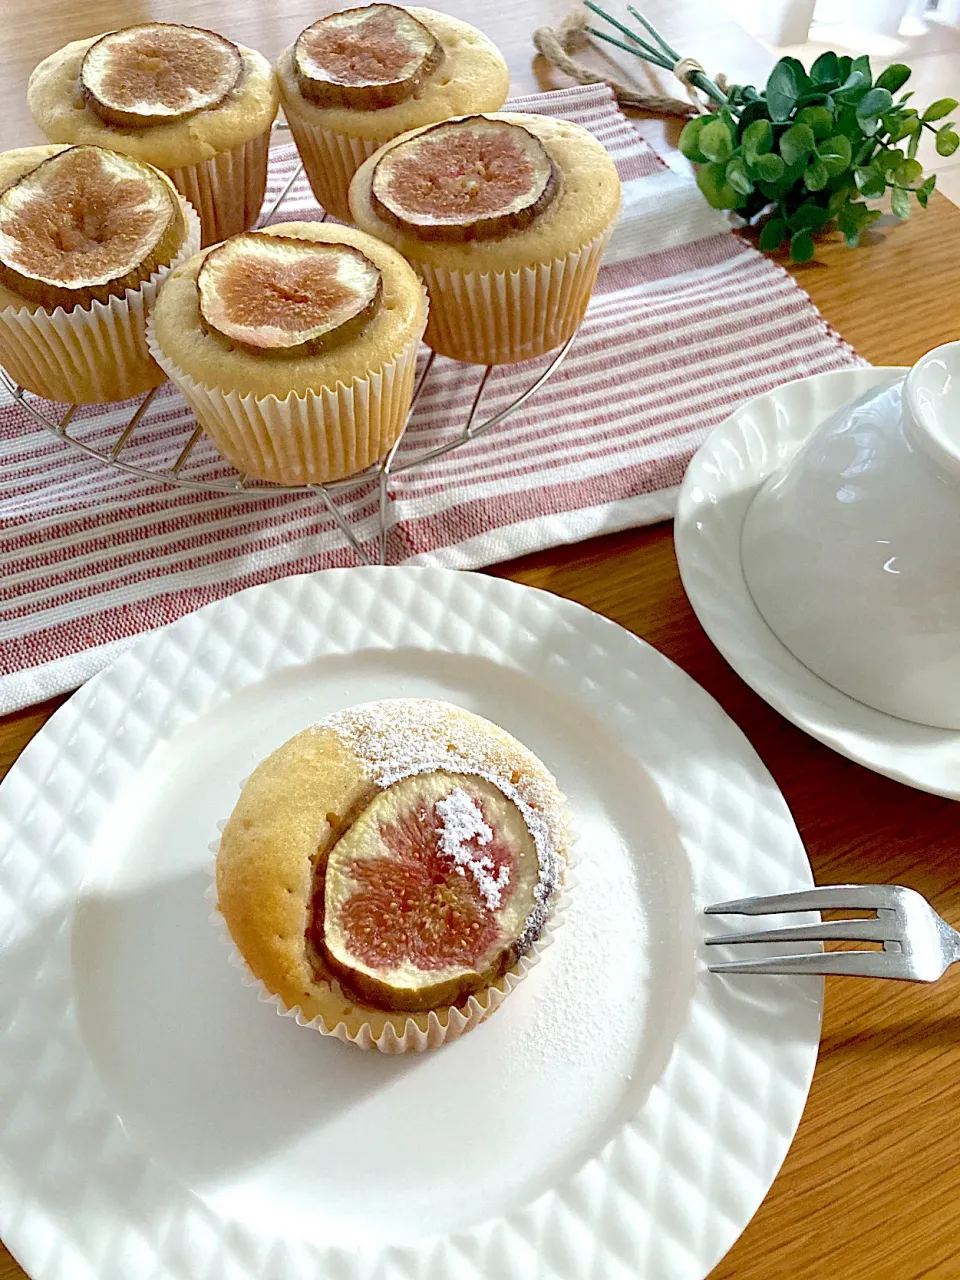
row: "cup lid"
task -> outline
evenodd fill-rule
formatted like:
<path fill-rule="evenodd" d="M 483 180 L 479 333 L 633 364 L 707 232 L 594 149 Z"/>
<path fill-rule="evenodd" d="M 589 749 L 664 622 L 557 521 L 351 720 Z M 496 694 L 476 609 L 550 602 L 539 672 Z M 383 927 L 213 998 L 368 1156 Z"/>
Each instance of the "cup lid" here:
<path fill-rule="evenodd" d="M 960 340 L 936 348 L 926 354 L 913 366 L 906 379 L 904 388 L 907 424 L 912 438 L 941 468 L 960 476 Z"/>

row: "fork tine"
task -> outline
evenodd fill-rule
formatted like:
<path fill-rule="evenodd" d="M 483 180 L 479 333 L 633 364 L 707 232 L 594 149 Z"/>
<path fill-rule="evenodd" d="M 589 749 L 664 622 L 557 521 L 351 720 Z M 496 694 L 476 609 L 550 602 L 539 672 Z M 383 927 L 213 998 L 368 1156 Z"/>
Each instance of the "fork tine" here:
<path fill-rule="evenodd" d="M 858 940 L 880 942 L 902 939 L 903 931 L 896 916 L 802 924 L 766 930 L 727 933 L 705 938 L 706 945 L 726 945 L 761 942 L 781 942 L 831 940 Z"/>
<path fill-rule="evenodd" d="M 808 890 L 762 897 L 754 897 L 717 903 L 704 908 L 705 914 L 732 914 L 755 915 L 823 909 L 879 909 L 896 907 L 901 891 L 898 886 L 842 884 L 816 887 Z"/>
<path fill-rule="evenodd" d="M 883 951 L 833 951 L 789 956 L 772 956 L 744 962 L 722 962 L 708 966 L 711 972 L 722 974 L 748 974 L 791 975 L 800 974 L 852 976 L 899 979 L 912 978 L 902 954 Z"/>

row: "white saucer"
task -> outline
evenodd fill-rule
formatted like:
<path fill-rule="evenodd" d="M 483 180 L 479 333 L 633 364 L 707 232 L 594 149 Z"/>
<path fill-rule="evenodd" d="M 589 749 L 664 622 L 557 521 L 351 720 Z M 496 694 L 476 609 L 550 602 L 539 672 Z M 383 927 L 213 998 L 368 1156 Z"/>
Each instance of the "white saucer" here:
<path fill-rule="evenodd" d="M 833 688 L 798 661 L 768 628 L 750 596 L 741 565 L 741 530 L 751 499 L 766 477 L 791 455 L 826 417 L 849 401 L 906 373 L 906 369 L 862 367 L 816 375 L 789 383 L 744 403 L 708 437 L 689 464 L 680 492 L 674 534 L 681 577 L 692 606 L 710 638 L 738 674 L 777 711 L 818 740 L 869 769 L 919 789 L 960 800 L 960 733 L 908 722 L 870 708 Z"/>
<path fill-rule="evenodd" d="M 64 704 L 33 739 L 0 787 L 0 1235 L 35 1280 L 557 1280 L 704 1280 L 743 1229 L 771 1185 L 799 1122 L 817 1055 L 824 983 L 813 977 L 731 980 L 706 972 L 707 902 L 811 886 L 811 868 L 783 797 L 748 742 L 719 706 L 680 669 L 624 629 L 568 600 L 484 575 L 410 567 L 333 570 L 252 587 L 147 635 Z M 360 1052 L 282 1018 L 243 984 L 208 918 L 209 843 L 257 760 L 290 735 L 339 707 L 386 696 L 443 697 L 492 717 L 517 734 L 555 768 L 580 837 L 563 923 L 541 962 L 491 1022 L 435 1053 L 392 1057 Z"/>

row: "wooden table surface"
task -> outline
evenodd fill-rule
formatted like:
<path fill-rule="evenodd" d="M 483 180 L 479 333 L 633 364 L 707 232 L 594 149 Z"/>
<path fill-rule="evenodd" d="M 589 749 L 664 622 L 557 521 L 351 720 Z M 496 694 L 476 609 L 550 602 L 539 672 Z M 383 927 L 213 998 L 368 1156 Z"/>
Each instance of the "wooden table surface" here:
<path fill-rule="evenodd" d="M 956 976 L 930 988 L 842 979 L 828 981 L 820 1058 L 804 1118 L 779 1178 L 743 1236 L 712 1273 L 712 1280 L 955 1280 L 960 1274 L 960 1165 L 954 1139 L 960 1127 L 960 983 Z M 952 803 L 899 786 L 837 756 L 790 726 L 747 688 L 712 647 L 690 609 L 680 585 L 669 524 L 534 555 L 491 571 L 575 599 L 615 620 L 656 646 L 700 682 L 741 726 L 783 790 L 805 841 L 818 882 L 902 881 L 920 890 L 953 925 L 960 926 L 960 812 Z M 819 262 L 792 270 L 831 323 L 873 364 L 907 364 L 960 329 L 960 211 L 936 195 L 929 210 L 852 254 L 839 242 L 822 247 Z M 295 0 L 237 5 L 234 0 L 63 0 L 4 0 L 5 38 L 0 54 L 2 150 L 40 139 L 23 102 L 26 78 L 37 60 L 67 40 L 155 17 L 220 30 L 274 57 L 309 21 L 340 4 Z M 771 56 L 706 0 L 645 0 L 641 7 L 681 50 L 740 81 L 765 79 Z M 438 1 L 448 12 L 473 20 L 504 48 L 516 91 L 562 86 L 564 80 L 533 54 L 529 36 L 538 24 L 559 22 L 571 0 Z M 56 701 L 0 721 L 0 775 L 58 705 Z M 0 1280 L 24 1275 L 0 1245 Z M 636 68 L 640 82 L 678 90 Z M 661 134 L 675 139 L 676 125 L 667 122 Z"/>

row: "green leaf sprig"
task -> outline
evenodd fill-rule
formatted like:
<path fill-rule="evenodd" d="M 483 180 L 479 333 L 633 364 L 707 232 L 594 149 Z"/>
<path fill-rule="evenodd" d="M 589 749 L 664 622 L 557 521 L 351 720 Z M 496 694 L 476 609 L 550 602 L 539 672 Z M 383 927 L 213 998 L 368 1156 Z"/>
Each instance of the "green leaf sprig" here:
<path fill-rule="evenodd" d="M 589 25 L 587 33 L 664 69 L 674 69 L 718 107 L 713 113 L 693 118 L 681 132 L 680 150 L 697 165 L 697 184 L 713 207 L 740 212 L 749 221 L 765 219 L 760 236 L 761 249 L 774 250 L 788 243 L 793 260 L 805 263 L 815 255 L 814 235 L 835 224 L 851 247 L 856 247 L 865 228 L 882 215 L 866 203 L 890 191 L 893 213 L 902 220 L 909 216 L 912 196 L 925 208 L 935 185 L 935 175 L 925 177 L 916 153 L 925 130 L 933 134 L 938 155 L 950 156 L 960 147 L 956 123 L 946 120 L 959 105 L 955 98 L 942 98 L 921 113 L 908 104 L 913 94 L 900 92 L 912 73 L 906 64 L 889 65 L 874 81 L 868 57 L 841 56 L 829 50 L 818 57 L 807 72 L 797 58 L 785 57 L 775 65 L 762 91 L 751 85 L 721 88 L 694 62 L 682 70 L 678 53 L 632 4 L 625 7 L 643 33 L 605 11 L 595 0 L 583 0 L 586 7 L 617 31 L 617 37 Z"/>
<path fill-rule="evenodd" d="M 767 252 L 788 244 L 794 262 L 808 262 L 815 254 L 814 236 L 834 222 L 850 247 L 856 247 L 864 230 L 882 214 L 866 204 L 890 191 L 893 213 L 902 220 L 909 216 L 912 196 L 925 208 L 936 183 L 935 175 L 925 176 L 916 155 L 924 130 L 935 134 L 937 154 L 948 157 L 960 147 L 956 123 L 940 123 L 958 107 L 957 99 L 942 98 L 921 113 L 909 104 L 912 93 L 898 95 L 912 72 L 905 64 L 890 65 L 874 81 L 869 59 L 824 52 L 807 71 L 797 59 L 788 57 L 776 63 L 762 91 L 750 85 L 730 87 L 714 113 L 691 119 L 683 130 L 679 142 L 681 152 L 697 165 L 697 185 L 713 208 L 739 211 L 747 220 L 768 211 L 758 242 Z"/>

